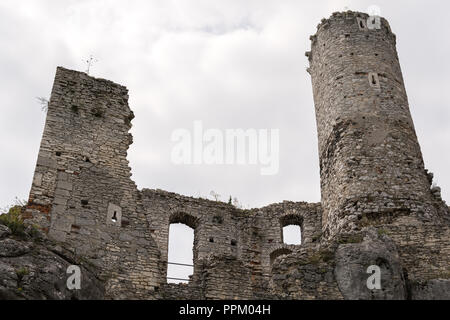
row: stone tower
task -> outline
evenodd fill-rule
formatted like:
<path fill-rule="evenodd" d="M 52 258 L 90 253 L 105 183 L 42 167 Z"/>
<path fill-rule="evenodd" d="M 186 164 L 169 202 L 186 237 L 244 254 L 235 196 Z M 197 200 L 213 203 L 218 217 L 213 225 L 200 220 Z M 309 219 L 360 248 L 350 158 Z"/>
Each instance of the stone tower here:
<path fill-rule="evenodd" d="M 320 23 L 316 34 L 311 36 L 312 48 L 307 54 L 310 64 L 308 71 L 312 78 L 319 146 L 322 205 L 323 209 L 322 226 L 325 237 L 333 237 L 336 233 L 358 229 L 361 224 L 376 223 L 394 216 L 414 214 L 429 219 L 437 215 L 430 189 L 431 180 L 425 169 L 409 108 L 407 96 L 396 48 L 396 38 L 385 19 L 381 18 L 370 17 L 366 14 L 354 12 L 335 13 Z"/>
<path fill-rule="evenodd" d="M 106 210 L 110 202 L 117 206 L 116 215 L 119 224 L 123 213 L 121 208 L 133 203 L 130 191 L 135 187 L 130 179 L 131 173 L 126 157 L 128 147 L 132 139 L 128 131 L 131 126 L 130 121 L 132 114 L 127 102 L 128 92 L 126 88 L 106 80 L 93 78 L 83 73 L 58 67 L 47 112 L 47 117 L 39 153 L 28 206 L 28 217 L 47 230 L 56 239 L 65 241 L 72 228 L 83 225 L 82 215 L 90 216 L 85 219 L 93 221 L 97 218 L 96 212 Z M 81 221 L 81 225 L 74 220 Z"/>
<path fill-rule="evenodd" d="M 125 87 L 107 80 L 93 78 L 84 73 L 58 67 L 48 107 L 46 122 L 39 152 L 32 186 L 25 214 L 27 222 L 40 226 L 50 238 L 62 243 L 76 254 L 85 258 L 101 270 L 101 276 L 108 276 L 108 287 L 116 288 L 112 291 L 120 298 L 122 290 L 137 292 L 150 288 L 152 283 L 156 283 L 156 276 L 152 276 L 148 273 L 158 274 L 157 254 L 153 239 L 148 234 L 146 217 L 138 209 L 139 200 L 137 187 L 130 178 L 131 172 L 127 158 L 127 151 L 133 137 L 128 133 L 133 115 L 128 105 L 128 91 Z M 139 243 L 139 248 L 129 243 Z M 140 282 L 132 285 L 131 281 Z"/>

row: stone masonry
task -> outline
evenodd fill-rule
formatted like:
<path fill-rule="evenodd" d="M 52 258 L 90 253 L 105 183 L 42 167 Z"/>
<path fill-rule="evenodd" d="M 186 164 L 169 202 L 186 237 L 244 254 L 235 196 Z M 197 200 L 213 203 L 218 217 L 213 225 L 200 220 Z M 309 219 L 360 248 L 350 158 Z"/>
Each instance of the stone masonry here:
<path fill-rule="evenodd" d="M 128 90 L 123 86 L 61 67 L 57 69 L 28 203 L 24 215 L 27 223 L 39 226 L 49 238 L 89 264 L 102 282 L 105 299 L 450 299 L 450 213 L 437 188 L 432 189 L 432 174 L 426 171 L 409 109 L 407 97 L 396 49 L 396 38 L 386 20 L 382 18 L 380 28 L 369 28 L 367 14 L 349 11 L 335 14 L 319 23 L 316 35 L 311 36 L 311 51 L 306 53 L 310 63 L 308 70 L 312 80 L 318 131 L 322 203 L 285 202 L 258 209 L 243 210 L 226 203 L 184 196 L 160 190 L 138 189 L 132 180 L 126 152 L 133 139 L 129 132 L 134 115 L 128 105 Z M 194 272 L 188 284 L 167 284 L 168 231 L 171 223 L 183 223 L 194 229 Z M 301 226 L 302 245 L 283 244 L 282 227 L 293 224 Z M 369 265 L 380 266 L 382 289 L 368 289 L 366 285 Z"/>

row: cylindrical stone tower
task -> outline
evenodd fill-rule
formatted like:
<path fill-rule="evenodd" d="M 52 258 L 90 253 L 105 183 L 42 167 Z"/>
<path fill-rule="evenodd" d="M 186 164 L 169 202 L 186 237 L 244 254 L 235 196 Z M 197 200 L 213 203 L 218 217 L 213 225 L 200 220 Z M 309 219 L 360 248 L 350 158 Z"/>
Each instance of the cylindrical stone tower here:
<path fill-rule="evenodd" d="M 381 18 L 378 26 L 365 13 L 348 12 L 334 14 L 320 23 L 316 35 L 312 36 L 312 50 L 306 53 L 310 62 L 309 72 L 312 78 L 318 135 L 323 215 L 323 231 L 326 239 L 339 233 L 358 229 L 362 226 L 388 222 L 399 215 L 414 215 L 427 218 L 435 216 L 429 177 L 425 169 L 409 108 L 396 48 L 396 38 L 386 20 Z"/>

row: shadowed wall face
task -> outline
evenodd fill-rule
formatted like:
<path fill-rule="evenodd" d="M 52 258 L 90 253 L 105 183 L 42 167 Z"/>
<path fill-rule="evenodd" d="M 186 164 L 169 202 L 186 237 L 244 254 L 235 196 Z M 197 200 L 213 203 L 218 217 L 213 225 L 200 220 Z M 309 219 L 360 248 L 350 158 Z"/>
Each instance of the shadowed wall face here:
<path fill-rule="evenodd" d="M 312 43 L 312 51 L 307 53 L 310 63 L 309 72 L 312 78 L 318 133 L 323 214 L 323 228 L 325 236 L 333 236 L 340 230 L 354 230 L 366 219 L 382 219 L 384 215 L 413 212 L 421 216 L 430 217 L 435 216 L 435 210 L 431 204 L 430 182 L 426 172 L 409 109 L 407 97 L 396 49 L 396 38 L 385 19 L 381 18 L 380 28 L 368 28 L 368 15 L 361 13 L 347 12 L 334 14 L 331 18 L 323 21 L 318 27 L 317 34 L 311 37 Z"/>

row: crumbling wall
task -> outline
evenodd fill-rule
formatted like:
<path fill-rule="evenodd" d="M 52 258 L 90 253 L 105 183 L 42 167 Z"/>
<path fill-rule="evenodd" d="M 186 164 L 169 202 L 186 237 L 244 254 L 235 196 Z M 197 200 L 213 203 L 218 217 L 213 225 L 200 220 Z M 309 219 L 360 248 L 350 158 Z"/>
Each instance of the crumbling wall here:
<path fill-rule="evenodd" d="M 412 283 L 422 283 L 432 279 L 450 279 L 450 225 L 446 224 L 423 223 L 412 217 L 403 217 L 390 224 L 382 225 L 378 228 L 379 232 L 386 234 L 396 242 L 399 251 L 399 255 L 408 280 Z"/>
<path fill-rule="evenodd" d="M 47 231 L 50 238 L 62 243 L 100 268 L 109 293 L 113 296 L 123 297 L 143 294 L 157 284 L 159 255 L 153 240 L 149 235 L 145 223 L 145 215 L 139 210 L 138 191 L 134 182 L 130 179 L 131 173 L 126 157 L 128 148 L 133 139 L 128 132 L 133 114 L 128 106 L 128 92 L 126 88 L 106 80 L 90 77 L 84 73 L 58 68 L 47 113 L 47 118 L 25 218 Z"/>
<path fill-rule="evenodd" d="M 334 260 L 334 254 L 335 248 L 317 248 L 317 246 L 310 244 L 302 247 L 298 250 L 288 255 L 281 256 L 274 261 L 271 274 L 270 285 L 271 290 L 274 295 L 278 295 L 282 299 L 304 299 L 308 300 L 317 299 L 343 299 L 336 280 L 334 272 L 335 265 Z"/>
<path fill-rule="evenodd" d="M 301 246 L 283 244 L 282 233 L 283 224 L 298 222 L 301 227 L 304 244 L 319 240 L 320 234 L 320 204 L 314 204 L 287 202 L 272 205 L 260 209 L 242 210 L 226 203 L 184 196 L 160 190 L 154 190 L 144 189 L 142 193 L 142 201 L 149 225 L 149 229 L 156 242 L 161 253 L 161 263 L 167 262 L 169 229 L 170 223 L 182 223 L 194 229 L 194 244 L 193 248 L 194 266 L 194 273 L 191 281 L 192 291 L 198 291 L 198 287 L 203 287 L 203 292 L 198 294 L 209 298 L 234 297 L 247 298 L 266 295 L 274 253 L 281 252 L 280 249 L 286 249 L 291 253 Z M 229 276 L 249 285 L 242 291 L 242 282 L 238 290 L 231 291 L 227 282 L 232 280 Z M 224 263 L 227 260 L 230 268 L 234 265 L 233 271 L 229 274 L 218 267 Z M 161 287 L 165 282 L 165 278 L 161 277 Z M 166 275 L 167 266 L 164 266 L 164 275 Z M 176 293 L 169 296 L 176 297 Z M 181 289 L 186 288 L 180 285 Z"/>

